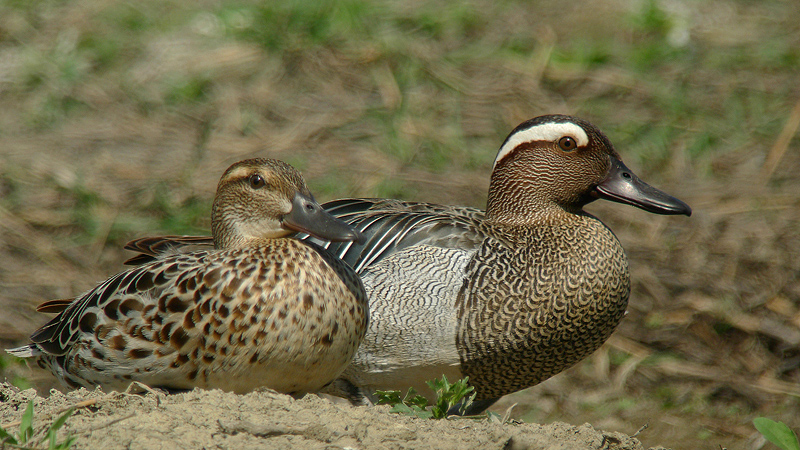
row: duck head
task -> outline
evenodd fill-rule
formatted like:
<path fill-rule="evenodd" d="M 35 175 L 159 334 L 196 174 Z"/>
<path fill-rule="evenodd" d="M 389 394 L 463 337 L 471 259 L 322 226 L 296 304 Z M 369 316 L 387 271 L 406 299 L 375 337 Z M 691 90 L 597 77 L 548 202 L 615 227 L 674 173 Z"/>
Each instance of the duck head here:
<path fill-rule="evenodd" d="M 212 210 L 212 231 L 215 247 L 228 249 L 245 246 L 257 240 L 284 237 L 297 232 L 302 232 L 325 240 L 336 241 L 347 241 L 362 240 L 361 235 L 353 228 L 324 211 L 311 194 L 302 176 L 294 167 L 281 161 L 272 159 L 250 159 L 235 163 L 226 170 L 219 182 Z"/>
<path fill-rule="evenodd" d="M 585 204 L 600 198 L 627 204 L 658 214 L 676 214 L 691 215 L 691 208 L 685 203 L 645 183 L 626 167 L 608 138 L 598 129 L 587 121 L 565 115 L 547 115 L 528 120 L 515 128 L 504 141 L 496 157 L 491 178 L 486 220 L 513 225 L 524 223 L 536 216 L 555 211 L 580 212 Z"/>

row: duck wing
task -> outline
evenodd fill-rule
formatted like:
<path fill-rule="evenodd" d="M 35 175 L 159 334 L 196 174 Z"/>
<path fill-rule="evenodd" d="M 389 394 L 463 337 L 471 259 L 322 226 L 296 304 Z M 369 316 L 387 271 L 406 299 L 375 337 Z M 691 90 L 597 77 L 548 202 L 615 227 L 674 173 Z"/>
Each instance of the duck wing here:
<path fill-rule="evenodd" d="M 133 240 L 127 243 L 123 248 L 139 253 L 124 262 L 125 265 L 130 265 L 134 266 L 148 263 L 166 255 L 180 253 L 185 253 L 197 250 L 206 250 L 214 248 L 214 242 L 212 236 L 185 236 L 167 235 L 169 236 L 146 237 Z"/>
<path fill-rule="evenodd" d="M 36 307 L 36 311 L 41 313 L 56 314 L 60 313 L 69 307 L 71 303 L 76 299 L 74 298 L 70 298 L 66 299 L 55 299 L 43 302 Z"/>
<path fill-rule="evenodd" d="M 209 236 L 186 236 L 169 235 L 165 236 L 146 237 L 133 240 L 127 243 L 123 248 L 139 253 L 123 262 L 125 265 L 138 266 L 147 264 L 172 254 L 187 253 L 198 250 L 209 250 L 214 248 L 213 238 Z M 77 299 L 75 298 L 49 300 L 41 303 L 36 308 L 37 313 L 58 314 L 64 311 Z"/>
<path fill-rule="evenodd" d="M 351 266 L 359 274 L 375 263 L 396 252 L 413 246 L 423 244 L 435 247 L 469 249 L 477 248 L 487 235 L 483 225 L 484 212 L 476 208 L 444 206 L 428 203 L 403 201 L 384 199 L 352 199 L 337 200 L 322 204 L 326 211 L 349 224 L 365 236 L 365 243 L 351 242 L 332 242 L 324 241 L 304 235 L 297 237 L 313 241 L 322 246 Z"/>
<path fill-rule="evenodd" d="M 152 303 L 157 307 L 161 308 L 159 295 L 164 289 L 177 283 L 181 279 L 185 279 L 188 274 L 196 272 L 188 269 L 199 265 L 208 252 L 197 252 L 190 254 L 172 256 L 117 274 L 74 300 L 57 300 L 43 303 L 38 309 L 44 312 L 61 312 L 57 316 L 31 335 L 31 341 L 42 350 L 53 355 L 64 355 L 72 344 L 78 340 L 82 332 L 87 332 L 93 328 L 96 314 L 102 314 L 114 320 L 119 316 L 124 316 L 129 309 L 141 309 Z M 187 298 L 181 299 L 179 294 L 163 299 L 184 302 L 192 301 L 192 292 L 184 292 Z"/>

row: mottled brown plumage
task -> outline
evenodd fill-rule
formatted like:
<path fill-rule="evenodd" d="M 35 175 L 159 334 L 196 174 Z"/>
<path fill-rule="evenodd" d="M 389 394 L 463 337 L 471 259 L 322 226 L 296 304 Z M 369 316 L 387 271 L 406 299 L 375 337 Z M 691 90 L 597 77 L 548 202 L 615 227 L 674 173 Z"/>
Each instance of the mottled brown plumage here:
<path fill-rule="evenodd" d="M 273 160 L 259 159 L 239 162 L 226 171 L 219 184 L 212 214 L 212 228 L 217 248 L 178 252 L 165 245 L 151 247 L 152 239 L 136 241 L 130 245 L 141 250 L 155 249 L 146 263 L 115 276 L 69 303 L 63 300 L 51 301 L 40 307 L 41 311 L 61 313 L 31 336 L 32 344 L 9 351 L 19 356 L 32 357 L 69 387 L 100 385 L 107 389 L 124 389 L 132 380 L 168 389 L 214 388 L 243 393 L 258 387 L 267 387 L 283 392 L 297 394 L 319 390 L 337 376 L 350 361 L 366 330 L 368 313 L 363 285 L 350 267 L 317 246 L 288 236 L 300 230 L 325 239 L 353 240 L 359 237 L 351 228 L 327 215 L 312 198 L 299 173 L 287 164 Z"/>
<path fill-rule="evenodd" d="M 551 218 L 538 226 L 513 228 L 494 227 L 465 268 L 465 283 L 456 300 L 457 324 L 456 346 L 459 351 L 462 373 L 469 376 L 481 399 L 491 399 L 537 384 L 587 356 L 601 345 L 613 331 L 625 312 L 630 288 L 627 260 L 621 247 L 611 231 L 591 216 L 574 216 L 568 221 Z M 531 242 L 559 242 L 559 246 L 530 246 Z"/>

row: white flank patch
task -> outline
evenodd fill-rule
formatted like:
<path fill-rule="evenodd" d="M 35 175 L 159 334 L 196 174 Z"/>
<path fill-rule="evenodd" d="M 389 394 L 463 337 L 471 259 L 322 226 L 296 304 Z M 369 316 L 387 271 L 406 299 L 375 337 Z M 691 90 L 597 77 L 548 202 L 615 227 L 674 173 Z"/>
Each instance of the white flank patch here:
<path fill-rule="evenodd" d="M 521 130 L 510 136 L 500 149 L 496 157 L 493 168 L 504 158 L 522 143 L 539 141 L 556 142 L 561 138 L 568 135 L 574 139 L 579 147 L 588 145 L 588 137 L 584 129 L 578 125 L 570 122 L 552 123 L 538 124 L 526 129 Z"/>

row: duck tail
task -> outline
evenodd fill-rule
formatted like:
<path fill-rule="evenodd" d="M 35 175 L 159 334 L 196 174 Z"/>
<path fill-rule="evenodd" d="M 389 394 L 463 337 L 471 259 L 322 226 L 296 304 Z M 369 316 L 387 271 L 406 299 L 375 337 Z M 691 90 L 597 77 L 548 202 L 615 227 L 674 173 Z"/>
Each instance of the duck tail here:
<path fill-rule="evenodd" d="M 30 358 L 38 356 L 42 353 L 34 344 L 30 344 L 25 346 L 11 349 L 6 349 L 6 352 L 17 357 L 24 358 Z"/>

